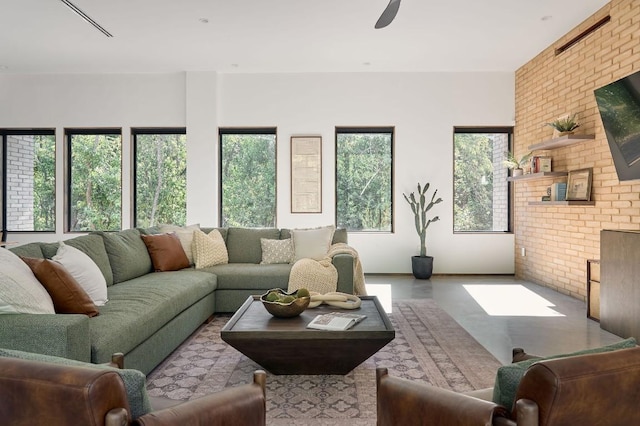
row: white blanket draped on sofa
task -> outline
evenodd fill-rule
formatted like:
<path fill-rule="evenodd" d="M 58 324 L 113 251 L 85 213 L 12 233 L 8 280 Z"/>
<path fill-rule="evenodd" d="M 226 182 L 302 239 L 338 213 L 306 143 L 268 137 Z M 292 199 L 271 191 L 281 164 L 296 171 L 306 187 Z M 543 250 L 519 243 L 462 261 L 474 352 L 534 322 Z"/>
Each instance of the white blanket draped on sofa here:
<path fill-rule="evenodd" d="M 336 269 L 332 263 L 333 256 L 340 254 L 349 254 L 353 256 L 354 260 L 354 271 L 353 275 L 354 283 L 354 294 L 359 295 L 366 295 L 365 280 L 362 266 L 357 251 L 352 247 L 343 242 L 331 245 L 326 257 L 319 261 L 307 258 L 298 260 L 292 267 L 289 279 L 288 288 L 288 292 L 303 288 L 323 294 L 336 291 L 337 287 L 338 274 Z"/>

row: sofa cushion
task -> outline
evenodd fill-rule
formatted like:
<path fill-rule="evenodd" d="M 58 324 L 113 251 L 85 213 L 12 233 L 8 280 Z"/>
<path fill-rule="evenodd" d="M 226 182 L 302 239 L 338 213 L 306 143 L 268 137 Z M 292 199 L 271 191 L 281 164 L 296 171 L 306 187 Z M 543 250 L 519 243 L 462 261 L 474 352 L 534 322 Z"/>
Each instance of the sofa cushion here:
<path fill-rule="evenodd" d="M 636 346 L 636 340 L 632 337 L 610 345 L 566 354 L 555 355 L 541 358 L 534 358 L 506 365 L 499 368 L 495 380 L 492 401 L 508 409 L 512 409 L 520 382 L 527 369 L 533 364 L 539 361 L 551 359 L 560 358 L 596 353 L 607 352 Z"/>
<path fill-rule="evenodd" d="M 86 292 L 67 270 L 60 264 L 54 261 L 47 259 L 43 259 L 22 257 L 22 259 L 30 268 L 38 280 L 45 288 L 51 297 L 53 302 L 56 313 L 67 314 L 84 314 L 90 317 L 98 315 L 98 309 Z"/>
<path fill-rule="evenodd" d="M 333 225 L 310 229 L 295 229 L 291 231 L 294 250 L 294 262 L 301 259 L 306 258 L 317 260 L 322 260 L 327 254 L 331 245 L 335 228 Z"/>
<path fill-rule="evenodd" d="M 227 234 L 226 243 L 229 259 L 229 263 L 248 263 L 259 264 L 262 258 L 262 254 L 260 238 L 273 239 L 280 239 L 280 230 L 275 228 L 229 228 Z"/>
<path fill-rule="evenodd" d="M 331 244 L 342 243 L 348 244 L 348 231 L 344 228 L 336 228 L 333 237 Z M 284 239 L 291 238 L 291 229 L 282 228 L 281 230 L 280 239 Z"/>
<path fill-rule="evenodd" d="M 186 269 L 181 271 L 153 272 L 113 286 L 109 287 L 109 303 L 99 308 L 100 314 L 89 322 L 92 346 L 92 362 L 106 362 L 114 352 L 128 353 L 142 343 L 179 314 L 216 289 L 216 275 L 193 270 Z"/>
<path fill-rule="evenodd" d="M 190 265 L 194 265 L 194 260 L 192 251 L 193 235 L 195 231 L 200 230 L 199 224 L 195 224 L 187 226 L 180 226 L 174 225 L 164 224 L 159 226 L 161 233 L 175 232 L 179 240 L 188 259 Z"/>
<path fill-rule="evenodd" d="M 44 258 L 45 256 L 43 253 L 41 246 L 41 243 L 35 242 L 9 248 L 9 250 L 15 254 L 21 257 Z"/>
<path fill-rule="evenodd" d="M 145 275 L 152 271 L 152 262 L 145 245 L 140 236 L 140 232 L 136 228 L 115 232 L 105 232 L 101 231 L 97 233 L 102 236 L 113 274 L 113 283 L 115 284 Z"/>
<path fill-rule="evenodd" d="M 146 389 L 146 376 L 139 371 L 130 369 L 119 369 L 104 365 L 98 365 L 64 358 L 13 350 L 4 349 L 0 348 L 0 357 L 7 357 L 55 364 L 80 367 L 112 370 L 116 371 L 124 382 L 128 401 L 130 406 L 132 417 L 135 419 L 152 411 L 152 409 Z"/>
<path fill-rule="evenodd" d="M 93 302 L 98 306 L 103 305 L 107 302 L 107 288 L 106 281 L 100 270 L 90 257 L 78 249 L 68 245 L 61 241 L 56 255 L 52 257 L 52 260 L 57 262 L 64 266 L 86 292 Z"/>
<path fill-rule="evenodd" d="M 207 234 L 199 230 L 194 232 L 193 245 L 192 249 L 194 257 L 195 267 L 196 269 L 200 269 L 220 264 L 224 264 L 228 263 L 228 253 L 224 239 L 218 230 L 214 229 Z"/>
<path fill-rule="evenodd" d="M 100 235 L 94 234 L 89 234 L 65 240 L 64 243 L 79 250 L 88 256 L 97 265 L 105 279 L 107 287 L 113 284 L 113 275 L 103 239 Z M 42 250 L 45 258 L 51 258 L 56 255 L 59 248 L 59 242 L 54 243 L 46 243 L 42 244 Z M 38 257 L 36 256 L 26 256 L 29 257 Z"/>
<path fill-rule="evenodd" d="M 50 314 L 55 314 L 54 306 L 51 298 L 45 289 L 37 279 L 29 267 L 17 255 L 10 251 L 0 247 L 0 286 L 0 314 L 13 313 Z"/>
<path fill-rule="evenodd" d="M 279 288 L 286 289 L 288 285 L 289 275 L 292 265 L 290 264 L 270 264 L 264 265 L 249 263 L 231 263 L 223 265 L 218 265 L 202 270 L 211 272 L 217 276 L 217 289 L 224 290 L 242 289 L 263 290 L 268 290 L 272 288 Z"/>
<path fill-rule="evenodd" d="M 178 236 L 174 233 L 164 233 L 166 234 L 148 235 L 141 234 L 141 237 L 146 246 L 152 261 L 153 267 L 156 272 L 173 271 L 187 268 L 191 265 L 186 255 Z"/>
<path fill-rule="evenodd" d="M 261 238 L 262 258 L 260 264 L 269 264 L 290 263 L 293 259 L 293 247 L 291 238 L 282 240 Z"/>

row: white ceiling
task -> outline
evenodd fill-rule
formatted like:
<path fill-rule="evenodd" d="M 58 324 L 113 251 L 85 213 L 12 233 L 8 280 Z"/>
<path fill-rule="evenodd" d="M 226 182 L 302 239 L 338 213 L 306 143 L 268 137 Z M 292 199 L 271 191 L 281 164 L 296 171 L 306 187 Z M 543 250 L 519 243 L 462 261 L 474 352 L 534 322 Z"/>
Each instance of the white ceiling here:
<path fill-rule="evenodd" d="M 403 0 L 396 18 L 387 28 L 376 30 L 374 24 L 387 5 L 387 0 L 70 0 L 115 37 L 108 38 L 71 11 L 59 0 L 0 0 L 0 73 L 117 73 L 198 71 L 245 72 L 460 71 L 514 71 L 607 3 L 609 0 Z M 199 22 L 204 17 L 209 23 Z"/>

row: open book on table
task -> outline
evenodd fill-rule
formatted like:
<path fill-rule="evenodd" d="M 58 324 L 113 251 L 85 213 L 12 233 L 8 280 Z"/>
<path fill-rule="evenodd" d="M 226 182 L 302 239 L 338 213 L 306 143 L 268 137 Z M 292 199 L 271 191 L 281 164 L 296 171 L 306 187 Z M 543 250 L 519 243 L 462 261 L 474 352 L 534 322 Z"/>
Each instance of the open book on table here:
<path fill-rule="evenodd" d="M 346 330 L 352 327 L 366 318 L 366 315 L 356 314 L 344 312 L 330 312 L 332 313 L 322 314 L 317 316 L 306 326 L 309 328 L 324 330 L 333 330 L 335 331 Z"/>

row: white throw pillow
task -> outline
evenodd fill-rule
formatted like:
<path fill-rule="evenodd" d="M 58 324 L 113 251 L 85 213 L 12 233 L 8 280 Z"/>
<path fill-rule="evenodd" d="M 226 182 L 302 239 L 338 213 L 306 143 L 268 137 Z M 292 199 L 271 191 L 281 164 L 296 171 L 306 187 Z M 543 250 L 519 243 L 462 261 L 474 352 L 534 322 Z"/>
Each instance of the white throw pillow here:
<path fill-rule="evenodd" d="M 294 249 L 294 262 L 303 258 L 308 258 L 316 260 L 322 260 L 327 254 L 331 244 L 335 230 L 335 225 L 328 226 L 310 229 L 295 229 L 291 231 L 292 238 Z"/>
<path fill-rule="evenodd" d="M 56 314 L 51 297 L 46 290 L 37 279 L 29 267 L 14 253 L 6 249 L 0 248 L 0 292 L 0 314 L 13 313 L 44 314 Z"/>
<path fill-rule="evenodd" d="M 194 256 L 192 252 L 193 239 L 194 232 L 200 230 L 200 224 L 195 224 L 191 225 L 182 227 L 183 226 L 171 225 L 167 224 L 165 225 L 160 225 L 160 231 L 163 233 L 169 233 L 174 232 L 178 237 L 189 262 L 192 266 L 194 263 Z"/>
<path fill-rule="evenodd" d="M 200 230 L 194 231 L 193 246 L 193 252 L 196 269 L 200 269 L 221 264 L 228 264 L 228 253 L 224 239 L 219 231 L 214 228 L 208 235 Z"/>
<path fill-rule="evenodd" d="M 86 292 L 96 306 L 104 306 L 108 300 L 106 280 L 99 268 L 91 258 L 77 248 L 67 245 L 60 241 L 56 256 L 52 256 L 52 260 L 57 262 L 64 266 L 67 270 Z"/>
<path fill-rule="evenodd" d="M 294 254 L 293 250 L 293 246 L 291 238 L 281 240 L 261 238 L 262 257 L 261 264 L 274 264 L 291 263 Z"/>

